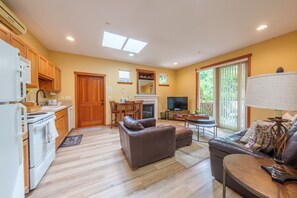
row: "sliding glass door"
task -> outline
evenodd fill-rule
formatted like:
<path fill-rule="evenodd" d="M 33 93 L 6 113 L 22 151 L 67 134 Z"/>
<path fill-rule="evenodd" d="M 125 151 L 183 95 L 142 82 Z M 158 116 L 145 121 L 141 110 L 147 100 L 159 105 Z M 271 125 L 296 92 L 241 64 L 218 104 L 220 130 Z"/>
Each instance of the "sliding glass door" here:
<path fill-rule="evenodd" d="M 215 115 L 214 114 L 214 73 L 214 69 L 209 69 L 207 70 L 206 70 L 199 72 L 199 112 L 211 116 Z"/>
<path fill-rule="evenodd" d="M 247 61 L 237 62 L 239 63 L 228 64 L 211 69 L 205 70 L 199 72 L 199 101 L 199 111 L 207 114 L 216 118 L 219 127 L 232 130 L 238 130 L 246 128 L 246 115 L 245 98 L 246 76 L 247 74 L 246 69 Z"/>

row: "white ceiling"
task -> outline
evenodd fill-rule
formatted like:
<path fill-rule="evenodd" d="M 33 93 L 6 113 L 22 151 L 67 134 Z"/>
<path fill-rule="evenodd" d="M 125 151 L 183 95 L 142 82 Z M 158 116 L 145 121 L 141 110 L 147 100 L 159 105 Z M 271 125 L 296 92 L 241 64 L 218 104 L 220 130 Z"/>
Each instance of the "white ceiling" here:
<path fill-rule="evenodd" d="M 31 32 L 50 50 L 123 61 L 128 62 L 176 69 L 250 45 L 297 29 L 297 0 L 49 0 L 2 0 L 6 5 L 23 21 Z M 149 43 L 141 52 L 133 57 L 129 57 L 127 52 L 102 47 L 103 30 L 143 41 Z M 260 32 L 255 29 L 262 24 L 267 24 L 268 28 Z M 75 38 L 75 42 L 71 43 L 65 39 L 69 34 Z M 172 65 L 177 61 L 179 65 Z"/>

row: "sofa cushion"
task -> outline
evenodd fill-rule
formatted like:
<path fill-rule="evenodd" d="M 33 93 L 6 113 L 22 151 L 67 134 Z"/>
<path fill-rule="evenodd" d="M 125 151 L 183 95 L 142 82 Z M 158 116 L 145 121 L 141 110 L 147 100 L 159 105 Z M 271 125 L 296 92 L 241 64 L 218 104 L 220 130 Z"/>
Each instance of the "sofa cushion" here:
<path fill-rule="evenodd" d="M 285 164 L 287 164 L 291 166 L 296 169 L 297 169 L 297 133 L 294 133 L 290 139 L 288 140 L 286 150 L 285 148 L 284 155 L 284 160 Z"/>
<path fill-rule="evenodd" d="M 144 127 L 141 123 L 136 120 L 135 120 L 128 116 L 125 116 L 123 120 L 123 122 L 125 126 L 126 127 L 131 130 L 136 131 L 143 130 L 144 128 Z"/>

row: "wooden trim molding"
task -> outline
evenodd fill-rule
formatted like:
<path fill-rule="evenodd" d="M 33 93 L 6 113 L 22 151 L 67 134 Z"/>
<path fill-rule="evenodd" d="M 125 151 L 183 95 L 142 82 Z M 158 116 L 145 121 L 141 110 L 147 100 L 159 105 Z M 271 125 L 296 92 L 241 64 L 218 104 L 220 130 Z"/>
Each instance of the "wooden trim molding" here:
<path fill-rule="evenodd" d="M 104 85 L 103 84 L 104 89 L 103 94 L 104 92 L 104 105 L 103 109 L 104 109 L 103 115 L 103 119 L 104 123 L 102 124 L 106 125 L 106 75 L 104 74 L 86 73 L 84 72 L 74 72 L 75 78 L 75 127 L 77 130 L 78 126 L 78 99 L 77 101 L 78 95 L 78 76 L 85 76 L 98 77 L 102 77 Z"/>
<path fill-rule="evenodd" d="M 132 82 L 122 82 L 118 81 L 117 84 L 123 84 L 132 85 L 134 83 Z"/>
<path fill-rule="evenodd" d="M 247 107 L 247 127 L 249 128 L 251 125 L 251 108 L 249 107 Z M 251 75 L 251 56 L 248 57 L 247 66 L 247 77 L 250 77 Z"/>
<path fill-rule="evenodd" d="M 159 84 L 159 86 L 162 86 L 169 87 L 169 84 Z"/>
<path fill-rule="evenodd" d="M 195 100 L 195 107 L 197 111 L 198 107 L 198 104 L 199 100 L 198 102 L 199 96 L 198 98 L 199 84 L 198 86 L 199 80 L 199 76 L 198 69 L 195 69 L 195 73 L 196 83 L 195 98 L 196 102 Z"/>
<path fill-rule="evenodd" d="M 204 66 L 203 66 L 199 69 L 204 69 L 213 67 L 217 65 L 219 65 L 230 62 L 242 59 L 244 58 L 248 58 L 248 61 L 252 55 L 251 53 L 249 54 L 244 55 L 237 57 L 233 58 L 222 61 L 208 65 Z"/>

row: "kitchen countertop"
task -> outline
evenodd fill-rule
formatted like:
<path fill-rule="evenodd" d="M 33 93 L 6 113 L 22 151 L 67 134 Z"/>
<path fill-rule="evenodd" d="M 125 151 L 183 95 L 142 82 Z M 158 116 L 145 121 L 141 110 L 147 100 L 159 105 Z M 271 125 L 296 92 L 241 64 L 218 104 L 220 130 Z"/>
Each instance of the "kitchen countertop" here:
<path fill-rule="evenodd" d="M 57 112 L 63 110 L 72 106 L 73 105 L 63 105 L 59 106 L 42 106 L 40 113 L 41 112 Z"/>

